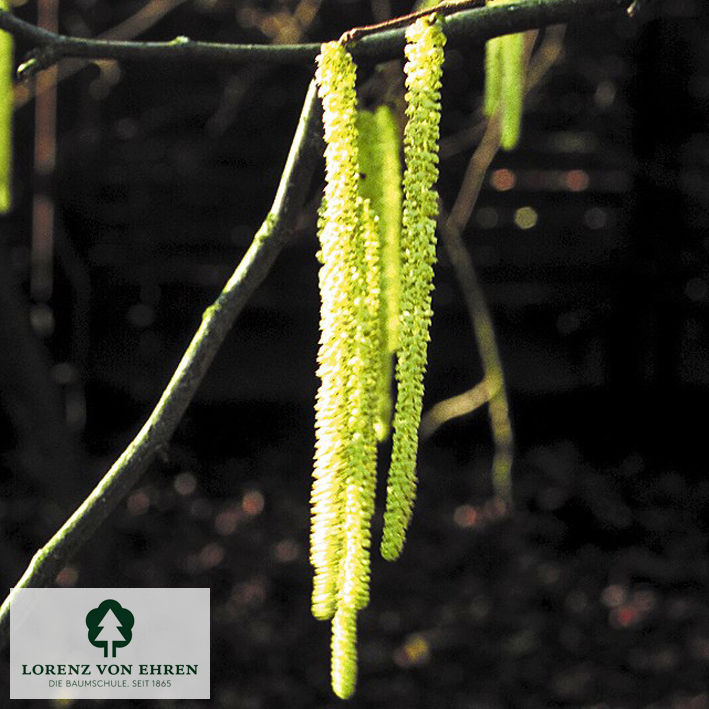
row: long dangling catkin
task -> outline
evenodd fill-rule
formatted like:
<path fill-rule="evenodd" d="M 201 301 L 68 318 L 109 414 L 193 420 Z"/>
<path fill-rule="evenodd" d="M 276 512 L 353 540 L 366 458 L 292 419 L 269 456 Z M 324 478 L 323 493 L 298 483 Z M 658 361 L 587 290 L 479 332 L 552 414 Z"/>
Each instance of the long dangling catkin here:
<path fill-rule="evenodd" d="M 445 36 L 436 21 L 426 17 L 418 20 L 406 32 L 406 52 L 407 122 L 404 135 L 405 168 L 404 181 L 404 202 L 401 241 L 401 296 L 396 374 L 398 386 L 394 423 L 392 457 L 387 484 L 387 496 L 381 552 L 384 558 L 392 560 L 400 555 L 411 516 L 416 487 L 416 461 L 423 392 L 423 383 L 431 318 L 431 296 L 436 245 L 435 222 L 438 210 L 438 196 L 434 187 L 438 176 L 438 147 L 440 112 L 440 92 Z"/>
<path fill-rule="evenodd" d="M 0 30 L 0 213 L 6 213 L 11 208 L 11 180 L 12 158 L 12 122 L 14 98 L 12 77 L 13 67 L 13 44 L 12 35 Z M 0 0 L 0 9 L 9 10 L 10 6 L 8 0 Z"/>
<path fill-rule="evenodd" d="M 524 46 L 524 33 L 516 33 L 500 37 L 502 66 L 501 85 L 500 93 L 503 105 L 503 109 L 501 117 L 501 134 L 500 145 L 507 150 L 512 150 L 519 141 L 521 129 L 525 77 L 523 60 Z"/>
<path fill-rule="evenodd" d="M 380 241 L 377 222 L 368 199 L 361 197 L 356 121 L 355 65 L 340 43 L 326 43 L 321 47 L 316 74 L 319 95 L 322 100 L 326 166 L 326 183 L 319 223 L 320 250 L 321 332 L 318 373 L 321 379 L 316 406 L 316 446 L 312 500 L 311 561 L 315 569 L 312 611 L 317 618 L 332 618 L 332 687 L 338 697 L 347 698 L 354 690 L 356 678 L 356 613 L 369 601 L 370 553 L 370 528 L 376 485 L 376 442 L 374 425 L 380 373 Z"/>
<path fill-rule="evenodd" d="M 500 104 L 502 77 L 501 43 L 498 38 L 494 38 L 486 42 L 485 47 L 484 99 L 484 103 L 483 107 L 484 113 L 488 118 L 492 117 Z"/>
<path fill-rule="evenodd" d="M 515 148 L 520 138 L 525 78 L 523 58 L 524 48 L 524 33 L 515 33 L 493 38 L 487 42 L 485 48 L 485 63 L 484 112 L 487 117 L 491 117 L 499 108 L 500 114 L 500 145 L 507 150 Z M 503 4 L 512 0 L 487 0 L 499 4 Z"/>
<path fill-rule="evenodd" d="M 353 355 L 350 361 L 351 370 L 350 375 L 348 413 L 345 447 L 345 458 L 347 462 L 344 514 L 344 549 L 338 586 L 337 604 L 359 610 L 368 604 L 370 567 L 370 525 L 373 512 L 376 481 L 376 440 L 373 426 L 377 393 L 379 341 L 378 314 L 380 282 L 379 265 L 379 240 L 377 228 L 368 200 L 359 200 L 358 228 L 354 245 L 353 281 L 351 291 L 354 308 Z"/>
<path fill-rule="evenodd" d="M 362 109 L 358 113 L 359 153 L 362 197 L 370 200 L 372 210 L 376 216 L 381 243 L 380 253 L 381 265 L 381 297 L 379 309 L 380 361 L 375 428 L 378 441 L 383 441 L 388 437 L 391 423 L 394 353 L 396 349 L 399 309 L 399 280 L 400 263 L 399 248 L 401 225 L 401 172 L 399 132 L 393 113 L 388 106 L 380 106 L 374 113 Z"/>
<path fill-rule="evenodd" d="M 315 618 L 330 619 L 336 611 L 339 569 L 344 543 L 344 515 L 347 468 L 346 448 L 348 421 L 348 394 L 350 387 L 350 361 L 352 357 L 352 305 L 350 272 L 353 264 L 352 248 L 357 235 L 358 209 L 358 179 L 355 88 L 356 70 L 351 57 L 338 43 L 323 44 L 317 63 L 316 78 L 323 107 L 323 125 L 326 144 L 326 182 L 319 230 L 321 267 L 319 277 L 321 298 L 320 343 L 317 372 L 321 380 L 317 396 L 315 424 L 316 438 L 312 493 L 311 560 L 314 570 L 312 608 Z"/>

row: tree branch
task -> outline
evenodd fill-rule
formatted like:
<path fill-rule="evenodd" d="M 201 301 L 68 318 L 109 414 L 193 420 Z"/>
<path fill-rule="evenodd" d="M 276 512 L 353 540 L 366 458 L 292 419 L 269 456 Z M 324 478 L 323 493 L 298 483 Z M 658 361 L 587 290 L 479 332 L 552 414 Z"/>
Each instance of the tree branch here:
<path fill-rule="evenodd" d="M 311 82 L 288 158 L 271 210 L 256 234 L 251 245 L 216 301 L 205 312 L 200 326 L 154 410 L 138 434 L 91 493 L 46 545 L 35 554 L 29 566 L 0 609 L 0 647 L 8 640 L 10 604 L 17 588 L 44 586 L 51 582 L 68 560 L 93 533 L 145 471 L 157 453 L 170 439 L 219 348 L 241 310 L 255 289 L 265 277 L 293 229 L 296 219 L 304 201 L 314 168 L 322 151 L 320 132 L 320 107 L 313 82 Z"/>
<path fill-rule="evenodd" d="M 115 41 L 131 39 L 144 32 L 162 19 L 170 12 L 188 0 L 149 0 L 146 5 L 142 6 L 139 10 L 116 25 L 101 33 L 98 38 Z M 84 62 L 78 60 L 67 62 L 61 67 L 55 80 L 51 86 L 40 87 L 36 86 L 15 86 L 15 111 L 35 97 L 74 74 L 85 66 Z"/>
<path fill-rule="evenodd" d="M 271 210 L 242 260 L 217 299 L 204 313 L 202 322 L 153 412 L 137 435 L 91 493 L 46 545 L 35 554 L 28 567 L 0 608 L 0 647 L 8 641 L 10 602 L 18 588 L 43 586 L 51 582 L 59 571 L 117 505 L 146 469 L 157 453 L 169 441 L 221 344 L 247 300 L 265 277 L 292 230 L 322 148 L 320 136 L 320 107 L 312 81 L 304 103 L 299 123 Z M 54 62 L 63 56 L 123 59 L 174 59 L 220 63 L 261 59 L 292 62 L 312 61 L 317 45 L 273 46 L 218 45 L 191 42 L 161 43 L 103 42 L 62 37 L 30 25 L 5 12 L 0 12 L 0 27 L 39 46 L 54 48 Z M 572 20 L 581 11 L 597 11 L 626 8 L 631 0 L 529 0 L 520 2 L 461 12 L 446 18 L 446 33 L 452 41 L 483 40 L 496 35 Z M 351 46 L 357 58 L 390 59 L 403 49 L 403 28 L 365 37 Z"/>
<path fill-rule="evenodd" d="M 473 262 L 462 236 L 475 207 L 487 170 L 498 152 L 500 139 L 499 116 L 487 121 L 478 145 L 470 159 L 460 189 L 448 216 L 441 204 L 439 230 L 462 291 L 472 325 L 484 374 L 483 380 L 468 391 L 440 402 L 423 416 L 420 436 L 430 435 L 447 420 L 470 413 L 476 408 L 487 402 L 491 430 L 495 446 L 492 469 L 493 492 L 506 508 L 511 501 L 511 471 L 514 449 L 514 436 L 511 423 L 505 378 L 491 314 Z M 535 56 L 524 59 L 528 66 L 525 93 L 529 93 L 559 57 L 565 28 L 561 24 L 548 32 Z M 529 32 L 526 41 L 526 53 L 531 54 L 537 33 Z"/>
<path fill-rule="evenodd" d="M 291 45 L 230 44 L 195 41 L 183 36 L 167 42 L 130 42 L 79 38 L 48 32 L 22 20 L 6 11 L 0 11 L 0 27 L 35 47 L 33 55 L 18 68 L 18 78 L 25 79 L 66 57 L 142 61 L 206 63 L 212 65 L 255 63 L 294 64 L 311 64 L 319 50 L 319 43 L 307 43 Z M 442 19 L 449 46 L 483 41 L 491 37 L 570 21 L 584 12 L 595 13 L 626 8 L 632 0 L 519 0 L 514 2 L 456 11 Z M 403 51 L 405 27 L 387 28 L 379 30 L 368 29 L 368 35 L 348 43 L 354 59 L 384 61 L 399 57 Z"/>

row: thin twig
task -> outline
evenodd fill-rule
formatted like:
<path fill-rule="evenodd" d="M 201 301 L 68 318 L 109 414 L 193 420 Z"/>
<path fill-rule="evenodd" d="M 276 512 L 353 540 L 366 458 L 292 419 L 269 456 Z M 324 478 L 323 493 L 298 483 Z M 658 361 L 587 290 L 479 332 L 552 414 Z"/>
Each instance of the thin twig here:
<path fill-rule="evenodd" d="M 473 328 L 484 373 L 483 383 L 491 394 L 488 401 L 488 409 L 495 448 L 492 470 L 493 488 L 496 496 L 503 500 L 508 501 L 511 495 L 510 472 L 513 456 L 514 441 L 505 384 L 505 379 L 492 321 L 492 317 L 482 291 L 473 262 L 462 238 L 460 230 L 454 221 L 442 210 L 439 228 L 444 246 L 448 253 L 462 290 Z M 495 124 L 495 129 L 498 133 L 499 141 L 499 128 Z"/>
<path fill-rule="evenodd" d="M 168 42 L 132 42 L 77 38 L 45 31 L 5 11 L 0 11 L 0 27 L 37 48 L 33 56 L 18 69 L 18 76 L 24 79 L 66 57 L 144 61 L 204 63 L 214 65 L 253 63 L 311 64 L 319 50 L 319 44 L 309 43 L 291 45 L 229 44 L 194 41 L 186 37 L 178 37 Z M 626 8 L 632 0 L 518 0 L 514 2 L 458 11 L 441 19 L 449 46 L 480 42 L 495 36 L 566 22 L 587 12 L 595 13 Z M 405 28 L 383 29 L 350 43 L 349 48 L 355 59 L 385 61 L 398 57 L 403 50 Z"/>
<path fill-rule="evenodd" d="M 485 175 L 500 147 L 500 124 L 499 115 L 495 115 L 488 121 L 480 143 L 470 159 L 459 192 L 448 217 L 443 209 L 439 226 L 443 242 L 453 266 L 462 291 L 473 329 L 484 375 L 482 384 L 491 392 L 487 403 L 490 426 L 495 448 L 492 466 L 492 481 L 494 494 L 508 506 L 511 502 L 512 489 L 511 474 L 514 451 L 514 436 L 511 422 L 505 376 L 491 314 L 472 259 L 462 237 L 463 232 L 470 219 L 481 189 Z M 537 33 L 531 31 L 527 36 L 525 65 L 529 64 L 529 58 Z"/>
<path fill-rule="evenodd" d="M 351 43 L 371 34 L 385 30 L 403 27 L 422 17 L 434 14 L 442 16 L 465 9 L 485 6 L 486 0 L 444 0 L 436 5 L 401 16 L 381 21 L 371 25 L 365 25 L 354 28 L 346 32 L 341 36 L 340 41 L 344 43 Z"/>
<path fill-rule="evenodd" d="M 427 440 L 445 423 L 468 414 L 485 405 L 495 395 L 496 390 L 488 386 L 487 380 L 483 380 L 472 388 L 460 394 L 442 400 L 432 406 L 422 417 L 419 432 L 421 440 Z"/>
<path fill-rule="evenodd" d="M 447 421 L 470 413 L 488 403 L 491 428 L 496 450 L 493 462 L 493 486 L 496 495 L 502 499 L 509 497 L 511 490 L 510 472 L 513 460 L 514 437 L 510 419 L 505 381 L 490 312 L 472 260 L 462 238 L 462 233 L 469 221 L 478 198 L 485 175 L 499 148 L 499 121 L 496 117 L 486 122 L 482 137 L 469 162 L 458 194 L 449 216 L 442 211 L 439 228 L 466 302 L 484 371 L 484 379 L 468 391 L 437 403 L 422 418 L 421 436 L 430 436 Z M 556 26 L 551 29 L 533 58 L 524 61 L 529 64 L 525 89 L 526 94 L 539 83 L 545 74 L 560 56 L 565 26 Z M 529 33 L 526 52 L 531 52 L 534 41 L 533 33 Z"/>
<path fill-rule="evenodd" d="M 274 67 L 268 65 L 246 66 L 232 77 L 223 92 L 222 101 L 216 110 L 207 121 L 205 126 L 209 135 L 214 136 L 221 135 L 235 118 L 239 106 L 244 96 L 248 95 L 252 87 L 260 80 L 267 76 Z M 316 16 L 322 0 L 301 0 L 293 12 L 287 16 L 289 21 L 284 24 L 279 24 L 279 28 L 271 40 L 273 44 L 285 43 L 285 32 L 297 42 L 305 36 Z"/>
<path fill-rule="evenodd" d="M 129 40 L 143 33 L 162 19 L 169 13 L 188 0 L 150 0 L 149 2 L 123 21 L 98 35 L 97 39 L 110 40 Z M 32 88 L 25 86 L 16 86 L 14 108 L 18 109 L 50 87 L 46 83 L 42 88 L 38 85 Z M 85 67 L 87 63 L 80 61 L 66 63 L 60 67 L 55 83 L 57 84 L 73 75 Z"/>
<path fill-rule="evenodd" d="M 10 604 L 16 589 L 27 587 L 41 587 L 51 582 L 67 561 L 93 533 L 148 467 L 158 451 L 171 437 L 216 353 L 247 300 L 269 271 L 277 255 L 289 236 L 301 207 L 321 150 L 318 103 L 315 88 L 312 82 L 305 101 L 296 133 L 271 211 L 256 234 L 251 245 L 216 301 L 204 313 L 201 324 L 158 403 L 141 430 L 91 493 L 46 545 L 35 554 L 29 566 L 0 609 L 0 644 L 7 640 Z"/>

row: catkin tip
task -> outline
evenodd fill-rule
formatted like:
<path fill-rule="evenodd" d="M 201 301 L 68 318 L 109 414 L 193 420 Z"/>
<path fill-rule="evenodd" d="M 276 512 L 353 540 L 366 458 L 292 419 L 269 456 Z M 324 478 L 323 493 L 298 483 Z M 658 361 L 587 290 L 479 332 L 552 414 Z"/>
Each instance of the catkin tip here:
<path fill-rule="evenodd" d="M 383 537 L 380 548 L 381 557 L 387 561 L 395 561 L 400 557 L 403 550 L 404 542 L 403 537 L 398 539 L 392 539 L 384 538 Z"/>
<path fill-rule="evenodd" d="M 349 699 L 353 694 L 356 686 L 357 674 L 356 629 L 356 611 L 352 608 L 341 605 L 336 612 L 332 625 L 331 670 L 331 681 L 333 692 L 341 699 Z"/>

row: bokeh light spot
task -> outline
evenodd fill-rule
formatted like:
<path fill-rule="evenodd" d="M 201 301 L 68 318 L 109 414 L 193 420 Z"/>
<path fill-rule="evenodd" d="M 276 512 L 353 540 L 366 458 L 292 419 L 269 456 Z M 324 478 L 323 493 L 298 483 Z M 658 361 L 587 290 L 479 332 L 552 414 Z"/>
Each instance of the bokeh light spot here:
<path fill-rule="evenodd" d="M 538 215 L 535 209 L 529 206 L 525 206 L 516 210 L 514 216 L 514 222 L 517 227 L 523 230 L 527 230 L 533 228 L 538 223 Z"/>
<path fill-rule="evenodd" d="M 469 528 L 475 526 L 478 515 L 476 508 L 470 505 L 461 505 L 455 509 L 453 518 L 456 525 L 463 528 Z"/>
<path fill-rule="evenodd" d="M 638 620 L 639 615 L 636 609 L 629 605 L 624 605 L 613 609 L 610 614 L 610 623 L 613 627 L 622 628 L 628 628 L 635 624 Z"/>
<path fill-rule="evenodd" d="M 242 501 L 242 509 L 248 516 L 256 516 L 261 513 L 264 507 L 264 496 L 257 490 L 253 490 L 246 493 L 245 494 Z"/>
<path fill-rule="evenodd" d="M 490 178 L 490 183 L 493 188 L 498 191 L 508 191 L 514 188 L 516 181 L 516 176 L 510 169 L 498 169 L 493 171 Z"/>
<path fill-rule="evenodd" d="M 150 498 L 146 491 L 141 489 L 136 491 L 129 496 L 126 502 L 128 513 L 133 516 L 138 516 L 147 512 L 150 505 Z"/>
<path fill-rule="evenodd" d="M 182 496 L 189 496 L 196 490 L 196 477 L 191 473 L 186 471 L 176 475 L 173 484 L 175 491 Z"/>
<path fill-rule="evenodd" d="M 616 584 L 612 584 L 603 589 L 601 596 L 601 601 L 606 607 L 613 608 L 620 606 L 626 601 L 627 595 L 627 591 L 625 587 Z"/>
<path fill-rule="evenodd" d="M 73 566 L 69 565 L 64 567 L 63 567 L 57 575 L 55 580 L 57 585 L 61 587 L 73 587 L 76 583 L 78 579 L 78 570 Z"/>
<path fill-rule="evenodd" d="M 580 192 L 585 190 L 589 187 L 590 181 L 590 177 L 586 171 L 578 169 L 574 169 L 567 172 L 565 176 L 565 184 L 569 191 L 576 192 Z"/>
<path fill-rule="evenodd" d="M 401 667 L 411 667 L 424 665 L 430 660 L 430 646 L 426 639 L 420 634 L 413 634 L 406 639 L 403 645 L 398 648 L 394 654 L 394 660 L 397 665 Z"/>
<path fill-rule="evenodd" d="M 227 536 L 232 534 L 236 531 L 238 524 L 242 517 L 243 513 L 241 509 L 233 507 L 230 507 L 216 514 L 214 526 L 217 533 L 223 536 Z"/>
<path fill-rule="evenodd" d="M 203 569 L 210 569 L 216 567 L 224 558 L 225 553 L 223 547 L 215 543 L 209 543 L 199 552 L 199 562 Z"/>

